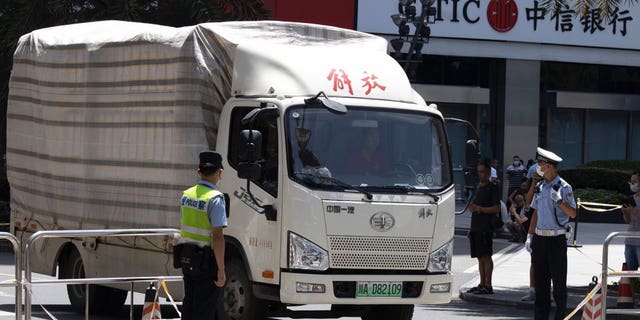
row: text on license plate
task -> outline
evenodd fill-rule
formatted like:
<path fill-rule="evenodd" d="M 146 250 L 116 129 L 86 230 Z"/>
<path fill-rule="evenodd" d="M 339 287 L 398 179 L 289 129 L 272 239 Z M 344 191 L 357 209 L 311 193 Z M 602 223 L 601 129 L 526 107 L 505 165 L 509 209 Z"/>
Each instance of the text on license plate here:
<path fill-rule="evenodd" d="M 362 297 L 402 297 L 402 282 L 357 282 L 356 295 L 357 298 Z"/>

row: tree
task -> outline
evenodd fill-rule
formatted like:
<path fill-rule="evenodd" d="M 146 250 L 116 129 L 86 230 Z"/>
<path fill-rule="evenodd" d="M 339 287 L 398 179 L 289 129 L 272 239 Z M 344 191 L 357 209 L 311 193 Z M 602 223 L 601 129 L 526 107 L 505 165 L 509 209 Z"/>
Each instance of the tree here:
<path fill-rule="evenodd" d="M 573 8 L 578 15 L 583 16 L 590 15 L 594 9 L 600 14 L 600 18 L 608 22 L 614 14 L 616 9 L 622 4 L 632 5 L 640 3 L 640 0 L 541 0 L 541 6 L 545 8 L 547 12 L 554 14 L 558 13 L 564 7 L 573 5 Z"/>
<path fill-rule="evenodd" d="M 0 5 L 0 114 L 6 114 L 8 93 L 8 84 L 12 63 L 12 59 L 19 37 L 36 29 L 67 24 L 104 20 L 121 20 L 150 23 L 179 27 L 206 22 L 237 20 L 250 20 L 263 19 L 269 17 L 269 12 L 265 8 L 262 0 L 1 0 Z M 4 153 L 5 147 L 5 136 L 0 134 L 0 153 Z M 6 116 L 0 119 L 0 130 L 4 133 L 6 126 Z"/>

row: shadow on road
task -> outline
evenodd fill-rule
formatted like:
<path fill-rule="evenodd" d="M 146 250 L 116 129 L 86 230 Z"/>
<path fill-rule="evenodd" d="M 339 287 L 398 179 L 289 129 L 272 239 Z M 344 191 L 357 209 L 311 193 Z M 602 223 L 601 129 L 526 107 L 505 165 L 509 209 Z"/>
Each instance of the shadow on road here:
<path fill-rule="evenodd" d="M 80 319 L 84 319 L 84 315 L 76 312 L 68 305 L 44 305 L 45 308 L 54 316 L 58 319 L 73 320 Z M 122 309 L 109 313 L 111 314 L 90 315 L 90 320 L 106 320 L 129 319 L 129 305 L 125 305 Z M 162 319 L 180 319 L 174 308 L 170 305 L 162 305 L 161 306 Z M 33 319 L 50 319 L 39 305 L 34 305 L 32 308 Z M 134 305 L 133 319 L 141 319 L 142 305 Z M 14 313 L 14 305 L 0 305 L 0 311 Z"/>

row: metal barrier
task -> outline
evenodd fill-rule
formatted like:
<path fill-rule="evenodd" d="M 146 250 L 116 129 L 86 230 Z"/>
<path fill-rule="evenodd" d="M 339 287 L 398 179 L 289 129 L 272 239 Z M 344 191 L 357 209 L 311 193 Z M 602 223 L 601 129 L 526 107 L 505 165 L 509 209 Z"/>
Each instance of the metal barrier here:
<path fill-rule="evenodd" d="M 135 282 L 148 282 L 157 280 L 174 281 L 182 281 L 182 276 L 131 277 L 91 278 L 60 279 L 50 280 L 39 280 L 33 281 L 30 263 L 31 259 L 30 251 L 34 242 L 42 238 L 62 238 L 85 237 L 112 237 L 157 236 L 178 235 L 180 230 L 166 228 L 164 229 L 115 229 L 93 230 L 63 230 L 39 231 L 33 234 L 26 242 L 24 255 L 25 257 L 25 281 L 27 285 L 40 284 L 85 284 L 85 319 L 89 319 L 89 284 L 103 284 L 112 283 L 131 282 L 130 317 L 133 320 L 133 295 Z M 31 295 L 28 291 L 25 297 L 25 320 L 31 320 Z"/>
<path fill-rule="evenodd" d="M 602 300 L 601 304 L 602 312 L 602 320 L 606 320 L 607 313 L 612 314 L 628 315 L 635 314 L 640 314 L 640 309 L 607 309 L 607 282 L 608 276 L 623 277 L 636 277 L 640 276 L 640 271 L 614 271 L 610 272 L 608 266 L 608 251 L 610 242 L 615 238 L 640 238 L 640 232 L 612 232 L 606 239 L 603 245 L 602 260 L 602 273 L 601 280 L 602 286 L 601 290 L 602 294 Z"/>
<path fill-rule="evenodd" d="M 12 243 L 14 255 L 14 260 L 15 278 L 13 283 L 0 283 L 0 286 L 4 287 L 13 286 L 15 287 L 15 309 L 16 319 L 22 319 L 22 280 L 21 275 L 22 275 L 20 266 L 21 264 L 21 252 L 20 243 L 18 239 L 13 234 L 6 232 L 0 232 L 0 239 L 7 240 Z"/>

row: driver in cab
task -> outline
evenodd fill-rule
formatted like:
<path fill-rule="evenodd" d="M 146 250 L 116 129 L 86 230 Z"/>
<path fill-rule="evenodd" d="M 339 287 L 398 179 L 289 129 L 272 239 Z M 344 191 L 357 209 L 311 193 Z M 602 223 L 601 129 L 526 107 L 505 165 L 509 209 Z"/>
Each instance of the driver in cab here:
<path fill-rule="evenodd" d="M 377 126 L 365 127 L 361 134 L 361 138 L 357 140 L 359 146 L 353 152 L 348 159 L 346 168 L 348 172 L 356 174 L 371 175 L 377 175 L 385 173 L 389 171 L 390 167 L 386 157 L 380 150 L 380 131 Z"/>

